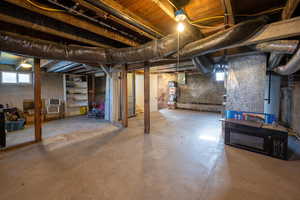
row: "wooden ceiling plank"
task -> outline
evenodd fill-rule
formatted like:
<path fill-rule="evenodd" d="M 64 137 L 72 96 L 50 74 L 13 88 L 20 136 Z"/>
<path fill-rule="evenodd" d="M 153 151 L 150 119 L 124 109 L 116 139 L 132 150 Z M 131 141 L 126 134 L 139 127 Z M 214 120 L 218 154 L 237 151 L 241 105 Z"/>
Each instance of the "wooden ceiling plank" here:
<path fill-rule="evenodd" d="M 151 30 L 157 34 L 161 36 L 162 36 L 166 35 L 164 34 L 159 30 L 152 24 L 142 18 L 129 10 L 120 4 L 115 1 L 111 0 L 101 0 L 101 3 L 103 3 L 107 6 L 117 11 L 123 15 L 133 20 L 147 28 Z M 98 1 L 100 0 L 96 0 Z"/>
<path fill-rule="evenodd" d="M 94 11 L 97 15 L 98 16 L 105 18 L 108 18 L 126 27 L 139 33 L 140 34 L 145 36 L 151 39 L 156 39 L 155 37 L 148 33 L 120 19 L 114 16 L 109 14 L 101 9 L 83 0 L 73 0 L 78 3 L 82 6 L 90 10 Z"/>
<path fill-rule="evenodd" d="M 55 12 L 55 13 L 39 9 L 35 7 L 30 4 L 26 3 L 26 1 L 22 0 L 3 0 L 5 1 L 20 7 L 22 7 L 29 10 L 46 16 L 57 20 L 76 27 L 92 32 L 99 35 L 103 36 L 130 46 L 135 46 L 139 45 L 138 43 L 123 36 L 103 28 L 99 26 L 94 25 L 71 15 L 61 12 Z"/>
<path fill-rule="evenodd" d="M 164 0 L 152 0 L 152 2 L 153 2 L 159 6 L 165 13 L 173 19 L 175 20 L 175 15 L 173 6 L 168 2 L 170 1 Z"/>
<path fill-rule="evenodd" d="M 87 44 L 99 47 L 106 48 L 110 47 L 110 46 L 84 38 L 71 34 L 61 31 L 48 27 L 40 25 L 21 19 L 10 16 L 0 13 L 0 20 L 5 22 L 13 24 L 22 26 L 28 28 L 38 31 L 51 34 L 57 36 L 64 38 L 81 42 Z"/>

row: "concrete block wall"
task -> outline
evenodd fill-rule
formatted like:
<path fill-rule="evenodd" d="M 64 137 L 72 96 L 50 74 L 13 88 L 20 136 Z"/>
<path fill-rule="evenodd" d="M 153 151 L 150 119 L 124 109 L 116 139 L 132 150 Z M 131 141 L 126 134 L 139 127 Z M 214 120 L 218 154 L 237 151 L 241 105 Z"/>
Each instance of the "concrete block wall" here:
<path fill-rule="evenodd" d="M 5 105 L 7 104 L 12 107 L 16 107 L 22 110 L 23 110 L 23 100 L 26 99 L 34 99 L 34 92 L 33 83 L 31 84 L 26 84 L 22 85 L 18 84 L 1 84 L 0 82 L 0 104 L 4 104 Z M 54 73 L 42 73 L 41 87 L 42 93 L 42 98 L 46 100 L 50 98 L 59 98 L 63 100 L 64 93 L 63 88 L 63 78 L 62 74 Z"/>
<path fill-rule="evenodd" d="M 227 88 L 226 87 L 227 98 L 226 109 L 229 110 L 247 111 L 252 112 L 264 112 L 264 97 L 266 78 L 266 64 L 267 60 L 265 55 L 253 55 L 247 56 L 233 58 L 229 61 L 228 65 Z"/>

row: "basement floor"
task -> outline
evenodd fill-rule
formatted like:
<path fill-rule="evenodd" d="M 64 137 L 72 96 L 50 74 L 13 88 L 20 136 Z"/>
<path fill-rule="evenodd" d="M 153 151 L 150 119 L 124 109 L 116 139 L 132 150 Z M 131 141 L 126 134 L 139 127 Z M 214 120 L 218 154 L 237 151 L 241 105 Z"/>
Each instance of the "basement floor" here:
<path fill-rule="evenodd" d="M 299 199 L 300 193 L 300 162 L 294 154 L 292 161 L 285 161 L 226 146 L 224 146 L 218 114 L 178 110 L 164 110 L 151 114 L 152 125 L 150 135 L 143 135 L 143 117 L 132 118 L 129 122 L 129 128 L 109 133 L 104 135 L 87 138 L 83 135 L 75 143 L 67 140 L 48 142 L 47 138 L 43 143 L 30 146 L 13 151 L 5 152 L 0 154 L 0 200 L 35 199 L 51 200 L 56 199 L 76 200 L 89 199 L 113 200 L 170 199 L 186 200 L 190 199 L 217 200 L 251 200 L 255 199 L 272 200 L 294 200 Z"/>
<path fill-rule="evenodd" d="M 76 116 L 58 120 L 50 121 L 43 124 L 43 138 L 47 138 L 60 135 L 65 135 L 69 134 L 80 133 L 78 132 L 89 134 L 87 133 L 103 131 L 104 132 L 111 131 L 111 129 L 116 130 L 116 128 L 108 122 L 104 120 L 92 118 L 88 118 L 87 116 Z M 12 132 L 8 132 L 7 137 L 7 147 L 9 147 L 28 142 L 34 141 L 34 126 L 30 126 L 22 130 Z"/>

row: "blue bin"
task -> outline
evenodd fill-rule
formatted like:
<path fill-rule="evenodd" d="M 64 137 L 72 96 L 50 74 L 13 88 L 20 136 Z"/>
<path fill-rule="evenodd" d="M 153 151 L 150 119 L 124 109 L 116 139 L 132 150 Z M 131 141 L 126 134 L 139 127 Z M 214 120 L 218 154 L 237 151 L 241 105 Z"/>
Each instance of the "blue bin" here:
<path fill-rule="evenodd" d="M 269 124 L 274 124 L 272 123 L 276 122 L 276 118 L 275 115 L 271 114 L 262 113 L 250 112 L 246 112 L 230 110 L 225 110 L 225 113 L 226 119 L 230 119 L 243 120 L 243 113 L 249 113 L 258 114 L 262 114 L 266 117 L 263 118 L 265 119 L 264 123 Z"/>
<path fill-rule="evenodd" d="M 6 121 L 5 124 L 5 129 L 9 132 L 19 130 L 24 128 L 25 121 L 24 119 L 20 119 L 16 121 Z"/>

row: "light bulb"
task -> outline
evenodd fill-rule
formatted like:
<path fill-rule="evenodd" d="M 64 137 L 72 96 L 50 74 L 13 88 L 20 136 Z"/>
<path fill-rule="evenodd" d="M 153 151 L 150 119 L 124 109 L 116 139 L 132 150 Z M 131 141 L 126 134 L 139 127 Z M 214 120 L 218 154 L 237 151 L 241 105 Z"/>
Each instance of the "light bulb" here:
<path fill-rule="evenodd" d="M 181 22 L 179 22 L 177 26 L 178 33 L 179 32 L 183 32 L 185 28 L 183 23 Z"/>
<path fill-rule="evenodd" d="M 22 63 L 19 65 L 23 68 L 26 68 L 27 69 L 32 67 L 32 65 L 27 63 Z"/>

